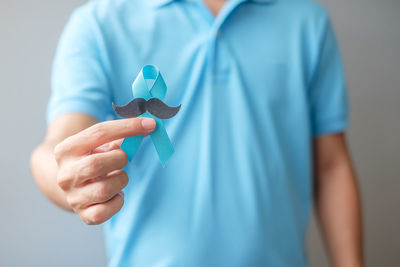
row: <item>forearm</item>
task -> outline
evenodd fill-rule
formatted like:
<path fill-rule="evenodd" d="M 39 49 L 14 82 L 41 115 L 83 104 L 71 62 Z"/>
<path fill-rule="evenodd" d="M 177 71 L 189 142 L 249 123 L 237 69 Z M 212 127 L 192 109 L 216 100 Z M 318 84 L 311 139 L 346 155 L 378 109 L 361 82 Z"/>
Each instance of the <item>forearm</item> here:
<path fill-rule="evenodd" d="M 362 266 L 362 236 L 361 213 L 359 194 L 355 176 L 349 159 L 346 159 L 335 163 L 335 164 L 317 172 L 318 177 L 316 178 L 315 197 L 317 214 L 322 232 L 330 254 L 333 266 L 338 267 L 357 267 Z"/>
<path fill-rule="evenodd" d="M 32 154 L 31 159 L 31 167 L 33 175 L 38 186 L 45 196 L 58 206 L 66 210 L 72 210 L 69 206 L 66 201 L 63 190 L 57 185 L 57 166 L 56 162 L 54 158 L 53 151 L 56 144 L 48 141 L 46 141 L 37 147 Z"/>

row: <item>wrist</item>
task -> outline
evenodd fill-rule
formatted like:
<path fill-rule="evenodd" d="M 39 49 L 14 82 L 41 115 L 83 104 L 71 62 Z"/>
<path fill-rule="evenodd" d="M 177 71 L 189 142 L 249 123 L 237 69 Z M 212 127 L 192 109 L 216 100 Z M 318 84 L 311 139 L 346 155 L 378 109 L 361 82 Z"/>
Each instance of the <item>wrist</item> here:
<path fill-rule="evenodd" d="M 357 260 L 355 259 L 353 260 L 340 263 L 334 264 L 333 267 L 363 267 L 364 265 L 362 261 L 363 260 Z"/>

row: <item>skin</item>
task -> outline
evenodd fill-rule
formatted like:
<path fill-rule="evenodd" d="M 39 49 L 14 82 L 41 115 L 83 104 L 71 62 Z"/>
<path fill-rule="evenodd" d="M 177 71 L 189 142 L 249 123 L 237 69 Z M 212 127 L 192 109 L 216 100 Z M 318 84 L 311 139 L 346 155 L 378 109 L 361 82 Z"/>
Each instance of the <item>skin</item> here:
<path fill-rule="evenodd" d="M 315 177 L 314 178 L 314 200 L 316 212 L 320 228 L 331 259 L 332 265 L 336 267 L 359 267 L 363 266 L 362 244 L 362 218 L 359 192 L 347 145 L 345 140 L 345 136 L 342 132 L 341 134 L 328 135 L 316 138 L 313 140 Z"/>
<path fill-rule="evenodd" d="M 148 134 L 155 128 L 155 120 L 149 119 L 144 123 L 143 118 L 137 118 L 99 123 L 93 118 L 87 115 L 76 113 L 71 113 L 60 116 L 53 121 L 49 127 L 45 139 L 33 152 L 31 158 L 31 168 L 36 182 L 41 190 L 50 200 L 63 209 L 76 212 L 86 224 L 99 224 L 106 221 L 121 209 L 124 202 L 121 191 L 128 183 L 129 179 L 127 175 L 122 169 L 127 163 L 126 154 L 119 148 L 124 137 Z M 334 134 L 315 138 L 313 142 L 315 175 L 314 180 L 315 205 L 320 227 L 331 258 L 332 266 L 337 267 L 363 267 L 360 197 L 344 134 Z M 224 4 L 225 0 L 203 0 L 215 17 Z"/>
<path fill-rule="evenodd" d="M 225 4 L 226 0 L 203 0 L 204 3 L 208 8 L 214 16 L 217 16 L 219 12 L 223 6 Z"/>
<path fill-rule="evenodd" d="M 120 210 L 123 204 L 123 195 L 121 191 L 129 182 L 128 176 L 122 169 L 128 162 L 127 156 L 120 148 L 123 138 L 130 136 L 145 135 L 155 129 L 155 120 L 148 118 L 135 118 L 97 123 L 95 119 L 87 115 L 74 113 L 60 116 L 51 123 L 44 141 L 34 151 L 31 158 L 31 168 L 38 186 L 47 197 L 61 208 L 73 211 L 87 224 L 99 224 L 107 220 Z"/>

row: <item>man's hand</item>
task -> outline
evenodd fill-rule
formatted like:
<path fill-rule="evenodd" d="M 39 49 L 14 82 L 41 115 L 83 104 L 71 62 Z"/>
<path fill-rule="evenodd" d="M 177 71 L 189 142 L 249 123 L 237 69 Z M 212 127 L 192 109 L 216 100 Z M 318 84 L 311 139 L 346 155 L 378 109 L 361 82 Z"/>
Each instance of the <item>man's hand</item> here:
<path fill-rule="evenodd" d="M 134 118 L 98 123 L 75 134 L 71 135 L 53 147 L 55 152 L 51 154 L 58 166 L 50 169 L 45 173 L 46 168 L 42 168 L 38 171 L 34 172 L 36 180 L 44 193 L 58 190 L 50 190 L 51 184 L 41 182 L 41 177 L 52 176 L 51 182 L 54 183 L 53 188 L 61 187 L 60 193 L 47 193 L 48 197 L 61 206 L 67 209 L 71 209 L 77 213 L 86 224 L 99 224 L 107 220 L 120 210 L 123 204 L 123 194 L 121 190 L 127 185 L 129 180 L 127 175 L 122 169 L 128 162 L 127 155 L 119 148 L 123 138 L 131 136 L 145 135 L 153 131 L 156 125 L 155 120 L 148 118 Z M 34 152 L 32 159 L 32 169 L 37 169 L 39 165 L 44 165 L 44 156 L 36 155 L 50 152 L 39 147 L 39 152 Z M 41 145 L 46 147 L 46 141 Z"/>
<path fill-rule="evenodd" d="M 57 179 L 57 183 L 65 193 L 66 201 L 71 207 L 81 218 L 86 224 L 98 224 L 107 220 L 120 210 L 123 204 L 123 200 L 122 189 L 127 185 L 129 180 L 128 176 L 122 169 L 128 162 L 127 155 L 119 147 L 124 137 L 142 135 L 147 134 L 155 128 L 155 120 L 146 118 L 137 118 L 139 119 L 121 120 L 99 123 L 76 134 L 67 138 L 56 146 L 54 150 L 55 159 L 58 165 Z"/>

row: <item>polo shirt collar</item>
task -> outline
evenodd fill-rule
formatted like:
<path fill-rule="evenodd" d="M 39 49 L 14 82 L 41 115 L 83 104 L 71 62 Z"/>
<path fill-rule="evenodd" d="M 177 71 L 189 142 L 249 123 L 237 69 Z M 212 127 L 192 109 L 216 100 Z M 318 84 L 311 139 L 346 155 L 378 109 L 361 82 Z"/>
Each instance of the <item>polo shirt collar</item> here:
<path fill-rule="evenodd" d="M 168 4 L 172 2 L 174 2 L 174 0 L 147 0 L 149 1 L 149 5 L 150 4 L 154 7 L 158 7 Z"/>
<path fill-rule="evenodd" d="M 168 4 L 173 2 L 180 1 L 186 1 L 184 0 L 148 0 L 150 4 L 154 7 L 160 7 Z M 246 2 L 250 2 L 260 4 L 264 4 L 273 2 L 278 0 L 238 0 L 227 0 L 230 1 Z M 192 0 L 190 1 L 194 1 L 196 0 Z M 187 1 L 189 0 L 185 0 Z"/>

